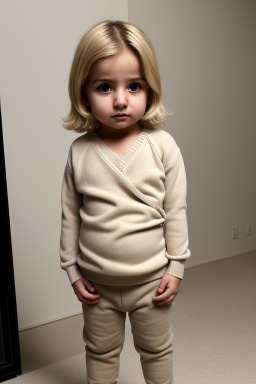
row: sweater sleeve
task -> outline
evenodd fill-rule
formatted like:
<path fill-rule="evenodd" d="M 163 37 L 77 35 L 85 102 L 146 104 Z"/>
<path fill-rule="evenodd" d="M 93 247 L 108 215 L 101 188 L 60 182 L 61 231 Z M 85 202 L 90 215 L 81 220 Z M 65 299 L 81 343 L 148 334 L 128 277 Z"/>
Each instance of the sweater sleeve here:
<path fill-rule="evenodd" d="M 187 209 L 186 198 L 187 190 L 185 169 L 183 159 L 179 149 L 177 155 L 171 164 L 166 167 L 165 171 L 166 175 L 165 182 L 165 191 L 164 208 L 166 215 L 166 220 L 164 226 L 164 233 L 166 244 L 166 256 L 170 261 L 169 265 L 165 273 L 175 276 L 181 279 L 183 278 L 185 260 L 189 258 L 191 254 L 188 248 L 188 234 L 186 210 Z"/>
<path fill-rule="evenodd" d="M 64 174 L 62 189 L 62 194 L 61 198 L 62 204 L 61 232 L 60 247 L 60 257 L 61 261 L 60 264 L 62 269 L 66 270 L 71 284 L 83 276 L 82 275 L 76 261 L 80 251 L 79 246 L 79 238 L 81 222 L 79 211 L 83 203 L 83 196 L 76 190 L 73 171 L 68 161 Z"/>

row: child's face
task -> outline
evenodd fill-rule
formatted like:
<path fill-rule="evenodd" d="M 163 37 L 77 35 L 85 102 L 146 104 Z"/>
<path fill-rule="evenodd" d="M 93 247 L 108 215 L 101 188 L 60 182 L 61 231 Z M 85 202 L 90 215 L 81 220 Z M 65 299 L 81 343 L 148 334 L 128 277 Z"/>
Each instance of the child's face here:
<path fill-rule="evenodd" d="M 93 115 L 101 124 L 101 128 L 113 133 L 118 130 L 137 128 L 140 126 L 138 122 L 145 113 L 149 92 L 149 87 L 143 76 L 140 61 L 135 53 L 128 49 L 126 49 L 119 54 L 102 60 L 97 63 L 87 80 L 85 89 L 87 106 L 90 106 Z"/>

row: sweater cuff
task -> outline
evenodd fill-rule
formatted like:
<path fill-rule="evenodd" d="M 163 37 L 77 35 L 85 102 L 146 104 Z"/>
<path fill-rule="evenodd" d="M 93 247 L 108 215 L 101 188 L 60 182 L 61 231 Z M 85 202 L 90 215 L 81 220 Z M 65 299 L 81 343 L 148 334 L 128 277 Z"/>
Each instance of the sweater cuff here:
<path fill-rule="evenodd" d="M 83 277 L 77 264 L 75 264 L 66 268 L 66 270 L 69 280 L 71 284 L 71 286 L 74 282 Z"/>
<path fill-rule="evenodd" d="M 184 270 L 185 260 L 181 261 L 171 260 L 170 261 L 169 265 L 165 273 L 166 274 L 168 274 L 177 277 L 181 279 L 183 279 L 184 274 Z"/>

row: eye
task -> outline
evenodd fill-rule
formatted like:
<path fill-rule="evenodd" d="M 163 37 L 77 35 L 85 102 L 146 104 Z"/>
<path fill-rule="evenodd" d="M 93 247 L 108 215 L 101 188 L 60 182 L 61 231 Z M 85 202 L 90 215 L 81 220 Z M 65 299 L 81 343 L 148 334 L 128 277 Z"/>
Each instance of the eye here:
<path fill-rule="evenodd" d="M 128 88 L 129 91 L 132 92 L 138 92 L 141 87 L 140 84 L 134 83 L 132 84 L 130 84 Z"/>
<path fill-rule="evenodd" d="M 109 84 L 105 83 L 103 84 L 101 84 L 98 88 L 99 91 L 103 93 L 107 93 L 111 91 L 111 88 Z"/>

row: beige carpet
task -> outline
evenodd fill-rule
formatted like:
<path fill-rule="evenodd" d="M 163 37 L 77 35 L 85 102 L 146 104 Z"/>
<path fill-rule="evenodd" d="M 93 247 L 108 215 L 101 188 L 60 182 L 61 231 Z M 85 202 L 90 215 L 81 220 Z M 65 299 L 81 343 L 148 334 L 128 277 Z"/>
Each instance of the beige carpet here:
<path fill-rule="evenodd" d="M 256 253 L 252 252 L 240 257 L 235 257 L 195 268 L 186 271 L 186 277 L 182 284 L 181 290 L 173 306 L 173 319 L 175 335 L 174 346 L 175 384 L 256 384 Z M 86 384 L 85 375 L 84 353 L 7 381 L 8 384 Z M 138 355 L 133 347 L 129 324 L 127 321 L 126 342 L 121 358 L 120 384 L 144 384 Z"/>

